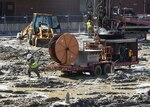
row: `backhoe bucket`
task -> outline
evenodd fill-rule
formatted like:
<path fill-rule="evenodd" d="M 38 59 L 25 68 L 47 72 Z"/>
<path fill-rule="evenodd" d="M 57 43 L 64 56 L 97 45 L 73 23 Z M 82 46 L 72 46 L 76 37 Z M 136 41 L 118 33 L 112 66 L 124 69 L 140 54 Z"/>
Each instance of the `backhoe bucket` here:
<path fill-rule="evenodd" d="M 38 47 L 48 47 L 49 41 L 52 39 L 50 38 L 36 38 L 35 41 L 35 46 Z"/>

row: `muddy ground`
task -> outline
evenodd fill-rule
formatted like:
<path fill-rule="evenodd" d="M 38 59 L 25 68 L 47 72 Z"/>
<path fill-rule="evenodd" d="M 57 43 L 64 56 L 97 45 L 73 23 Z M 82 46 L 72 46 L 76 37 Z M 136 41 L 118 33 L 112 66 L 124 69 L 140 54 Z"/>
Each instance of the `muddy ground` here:
<path fill-rule="evenodd" d="M 65 75 L 59 71 L 51 71 L 46 68 L 46 64 L 50 63 L 52 61 L 49 55 L 47 48 L 43 48 L 35 54 L 36 57 L 41 56 L 40 63 L 41 64 L 40 69 L 41 78 L 37 80 L 37 76 L 32 72 L 32 78 L 28 78 L 27 71 L 26 57 L 28 53 L 32 53 L 40 48 L 30 46 L 24 41 L 19 41 L 15 38 L 5 37 L 1 37 L 0 40 L 0 107 L 66 107 L 124 107 L 128 106 L 141 107 L 149 107 L 150 105 L 150 45 L 150 40 L 139 40 L 139 57 L 140 63 L 131 67 L 131 69 L 126 67 L 117 70 L 113 73 L 107 76 L 103 76 L 98 78 L 91 76 L 87 73 L 83 74 L 77 74 Z M 69 103 L 68 103 L 67 92 L 69 95 Z"/>

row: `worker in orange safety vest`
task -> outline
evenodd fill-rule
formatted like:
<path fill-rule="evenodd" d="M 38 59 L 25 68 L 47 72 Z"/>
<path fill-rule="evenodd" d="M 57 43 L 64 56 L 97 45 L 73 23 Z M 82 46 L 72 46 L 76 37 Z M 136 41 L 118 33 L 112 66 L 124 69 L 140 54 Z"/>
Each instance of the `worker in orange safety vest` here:
<path fill-rule="evenodd" d="M 129 59 L 131 62 L 133 54 L 133 50 L 131 49 L 129 49 L 128 54 Z"/>

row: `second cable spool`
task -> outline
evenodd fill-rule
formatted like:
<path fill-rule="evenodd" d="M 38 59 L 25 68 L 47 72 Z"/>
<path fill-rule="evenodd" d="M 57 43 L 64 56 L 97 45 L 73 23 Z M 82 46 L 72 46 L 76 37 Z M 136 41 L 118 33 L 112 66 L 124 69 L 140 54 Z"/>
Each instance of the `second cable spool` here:
<path fill-rule="evenodd" d="M 53 37 L 50 42 L 49 45 L 49 53 L 52 59 L 56 62 L 61 64 L 62 65 L 71 65 L 72 62 L 74 62 L 78 54 L 79 47 L 78 42 L 74 35 L 68 34 L 61 34 L 63 35 L 58 35 Z"/>

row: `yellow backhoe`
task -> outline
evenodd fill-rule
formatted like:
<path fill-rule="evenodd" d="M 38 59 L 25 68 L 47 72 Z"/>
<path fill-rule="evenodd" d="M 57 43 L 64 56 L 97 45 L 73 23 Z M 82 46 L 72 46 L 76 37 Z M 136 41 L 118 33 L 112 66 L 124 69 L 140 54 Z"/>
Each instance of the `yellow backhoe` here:
<path fill-rule="evenodd" d="M 54 35 L 55 34 L 57 34 L 61 32 L 60 25 L 60 23 L 58 21 L 57 16 L 53 16 L 52 14 L 38 13 L 33 13 L 33 17 L 32 21 L 25 29 L 21 31 L 21 35 L 24 36 L 26 36 L 28 39 L 29 44 L 35 46 L 45 46 L 45 44 L 48 44 L 50 40 Z"/>

